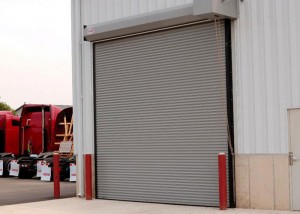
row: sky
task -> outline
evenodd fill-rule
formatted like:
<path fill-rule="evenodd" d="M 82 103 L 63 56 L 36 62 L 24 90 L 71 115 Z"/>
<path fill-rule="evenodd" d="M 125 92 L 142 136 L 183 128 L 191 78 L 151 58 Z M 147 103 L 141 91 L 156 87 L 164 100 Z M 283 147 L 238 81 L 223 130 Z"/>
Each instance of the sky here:
<path fill-rule="evenodd" d="M 72 83 L 71 50 L 71 0 L 0 0 L 0 101 L 5 102 L 13 108 L 17 108 L 25 103 L 40 104 L 57 104 L 72 105 Z"/>

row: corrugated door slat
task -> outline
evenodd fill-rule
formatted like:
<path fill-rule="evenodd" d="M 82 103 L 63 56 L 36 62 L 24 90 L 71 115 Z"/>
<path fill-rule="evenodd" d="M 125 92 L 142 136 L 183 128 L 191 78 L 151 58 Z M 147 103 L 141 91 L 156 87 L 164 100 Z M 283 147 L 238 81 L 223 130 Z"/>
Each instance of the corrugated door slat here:
<path fill-rule="evenodd" d="M 227 135 L 224 112 L 226 111 L 220 97 L 225 96 L 225 61 L 223 52 L 219 63 L 217 55 L 217 49 L 214 22 L 198 25 L 95 44 L 94 49 L 96 127 L 97 193 L 99 198 L 151 202 L 214 206 L 218 206 L 218 189 L 217 156 L 219 152 L 227 152 Z M 224 26 L 222 22 L 220 42 L 224 51 Z"/>

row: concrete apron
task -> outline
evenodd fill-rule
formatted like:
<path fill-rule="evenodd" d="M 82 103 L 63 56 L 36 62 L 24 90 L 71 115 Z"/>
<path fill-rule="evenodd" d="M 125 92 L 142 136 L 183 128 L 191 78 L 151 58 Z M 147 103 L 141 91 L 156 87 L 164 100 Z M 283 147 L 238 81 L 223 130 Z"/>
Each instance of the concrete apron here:
<path fill-rule="evenodd" d="M 30 203 L 21 204 L 5 206 L 0 206 L 0 213 L 4 213 L 17 214 L 21 213 L 24 214 L 41 213 L 46 214 L 66 214 L 70 213 L 75 214 L 96 214 L 94 213 L 101 214 L 203 214 L 232 213 L 236 214 L 240 213 L 244 214 L 247 213 L 254 214 L 258 213 L 265 214 L 300 214 L 300 212 L 277 211 L 263 210 L 235 209 L 228 209 L 224 211 L 221 211 L 217 208 L 211 208 L 192 206 L 167 205 L 163 204 L 147 203 L 130 202 L 107 200 L 93 200 L 89 201 L 77 198 L 69 198 L 65 199 L 51 200 L 47 201 Z"/>

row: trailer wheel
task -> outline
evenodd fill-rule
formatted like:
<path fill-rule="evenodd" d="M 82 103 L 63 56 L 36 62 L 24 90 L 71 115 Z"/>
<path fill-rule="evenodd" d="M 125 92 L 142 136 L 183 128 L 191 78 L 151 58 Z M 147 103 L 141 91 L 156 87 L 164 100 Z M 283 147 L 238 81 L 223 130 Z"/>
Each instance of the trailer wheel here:
<path fill-rule="evenodd" d="M 10 164 L 10 162 L 15 158 L 9 157 L 11 158 L 7 158 L 3 159 L 3 177 L 7 177 L 9 176 Z"/>
<path fill-rule="evenodd" d="M 66 178 L 66 176 L 65 175 L 61 175 L 60 177 L 60 181 L 64 181 Z"/>
<path fill-rule="evenodd" d="M 25 179 L 26 178 L 26 174 L 25 173 L 20 171 L 18 175 L 18 178 L 21 179 Z"/>
<path fill-rule="evenodd" d="M 18 175 L 18 178 L 21 179 L 25 179 L 29 178 L 28 174 L 24 172 L 20 171 Z"/>
<path fill-rule="evenodd" d="M 18 175 L 19 180 L 20 179 L 29 179 L 33 177 L 32 173 L 30 173 L 24 170 L 23 171 L 21 167 Z"/>
<path fill-rule="evenodd" d="M 65 181 L 67 178 L 64 174 L 63 175 L 61 170 L 60 175 L 60 181 Z M 51 170 L 51 174 L 50 181 L 54 181 L 54 174 L 53 170 Z"/>

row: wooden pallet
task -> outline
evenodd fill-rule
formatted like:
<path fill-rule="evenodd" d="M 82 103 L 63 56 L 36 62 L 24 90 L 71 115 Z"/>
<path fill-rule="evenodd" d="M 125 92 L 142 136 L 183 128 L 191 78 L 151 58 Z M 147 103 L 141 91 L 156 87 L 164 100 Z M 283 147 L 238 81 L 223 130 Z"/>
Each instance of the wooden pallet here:
<path fill-rule="evenodd" d="M 55 135 L 63 139 L 59 142 L 54 143 L 57 145 L 59 145 L 59 150 L 54 152 L 62 156 L 68 157 L 72 157 L 74 153 L 73 149 L 73 117 L 72 115 L 71 121 L 67 121 L 67 119 L 65 115 L 64 118 L 64 122 L 58 124 L 64 127 L 64 133 L 58 134 Z"/>

